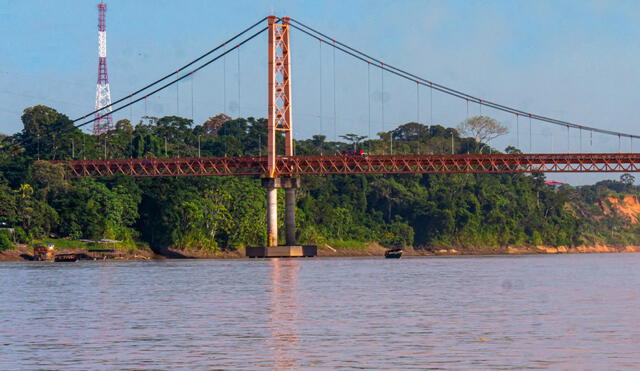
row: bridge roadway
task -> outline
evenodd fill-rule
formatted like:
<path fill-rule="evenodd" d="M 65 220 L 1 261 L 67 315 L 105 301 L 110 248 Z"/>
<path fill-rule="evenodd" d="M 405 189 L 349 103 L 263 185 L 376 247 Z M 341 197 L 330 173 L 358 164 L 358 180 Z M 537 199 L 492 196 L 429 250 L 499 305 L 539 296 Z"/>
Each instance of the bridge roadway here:
<path fill-rule="evenodd" d="M 476 154 L 448 155 L 442 154 L 420 155 L 318 156 L 278 156 L 276 163 L 276 175 L 286 177 L 304 175 L 352 174 L 407 174 L 430 173 L 530 173 L 535 172 L 556 173 L 579 172 L 589 173 L 598 172 L 640 172 L 640 153 L 558 153 L 556 154 L 502 154 L 480 155 Z M 125 175 L 137 177 L 190 176 L 251 176 L 268 174 L 267 156 L 263 157 L 214 157 L 190 158 L 122 159 L 55 161 L 67 165 L 73 177 L 107 177 L 117 175 Z"/>

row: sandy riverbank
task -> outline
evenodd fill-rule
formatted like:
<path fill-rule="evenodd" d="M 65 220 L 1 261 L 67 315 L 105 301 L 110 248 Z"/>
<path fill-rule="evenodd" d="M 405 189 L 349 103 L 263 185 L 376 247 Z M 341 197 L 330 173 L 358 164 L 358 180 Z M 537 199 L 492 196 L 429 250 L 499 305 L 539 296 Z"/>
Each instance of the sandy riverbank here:
<path fill-rule="evenodd" d="M 569 254 L 592 253 L 615 253 L 640 252 L 640 246 L 610 246 L 597 244 L 593 246 L 577 246 L 573 247 L 561 246 L 534 246 L 516 247 L 512 246 L 496 247 L 474 247 L 439 249 L 421 249 L 405 248 L 403 256 L 445 256 L 468 255 L 514 255 L 537 254 Z M 111 257 L 103 260 L 135 260 L 172 259 L 238 259 L 245 258 L 244 248 L 235 251 L 217 252 L 198 250 L 168 250 L 164 255 L 159 255 L 148 249 L 115 249 Z M 336 249 L 326 245 L 318 245 L 318 257 L 354 257 L 383 256 L 386 249 L 379 244 L 371 243 L 362 248 Z M 20 245 L 13 249 L 0 252 L 0 262 L 21 261 L 32 261 L 32 248 L 26 245 Z M 79 254 L 86 254 L 88 250 L 68 249 L 60 249 L 55 252 L 62 254 L 74 253 Z"/>

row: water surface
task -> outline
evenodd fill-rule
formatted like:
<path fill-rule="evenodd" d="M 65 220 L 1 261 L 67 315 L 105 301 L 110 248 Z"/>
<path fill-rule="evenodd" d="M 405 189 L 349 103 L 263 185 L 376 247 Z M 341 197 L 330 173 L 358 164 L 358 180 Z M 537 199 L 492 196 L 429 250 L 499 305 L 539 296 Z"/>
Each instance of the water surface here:
<path fill-rule="evenodd" d="M 0 369 L 68 369 L 72 370 L 155 369 L 468 369 L 640 369 L 640 254 L 594 254 L 588 255 L 422 258 L 387 260 L 379 258 L 351 258 L 280 260 L 196 260 L 140 262 L 0 263 Z"/>

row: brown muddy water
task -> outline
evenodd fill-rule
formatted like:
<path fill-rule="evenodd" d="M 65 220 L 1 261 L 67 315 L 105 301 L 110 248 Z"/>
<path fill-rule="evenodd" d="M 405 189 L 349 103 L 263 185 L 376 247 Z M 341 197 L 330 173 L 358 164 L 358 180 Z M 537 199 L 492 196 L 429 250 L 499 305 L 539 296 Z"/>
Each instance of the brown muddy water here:
<path fill-rule="evenodd" d="M 54 263 L 0 263 L 0 370 L 64 369 L 69 370 L 160 369 L 178 370 L 245 369 L 586 369 L 640 369 L 640 254 L 592 254 L 588 255 L 558 255 L 470 257 L 428 257 L 387 260 L 380 258 L 347 258 L 283 260 L 210 260 Z"/>

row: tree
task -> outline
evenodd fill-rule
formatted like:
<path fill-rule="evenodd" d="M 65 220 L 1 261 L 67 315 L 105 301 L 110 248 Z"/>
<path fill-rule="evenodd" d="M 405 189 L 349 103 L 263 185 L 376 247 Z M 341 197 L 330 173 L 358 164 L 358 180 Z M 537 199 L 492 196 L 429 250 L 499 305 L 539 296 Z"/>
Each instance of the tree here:
<path fill-rule="evenodd" d="M 474 116 L 462 122 L 458 125 L 458 130 L 465 135 L 473 137 L 477 143 L 482 143 L 487 144 L 492 140 L 500 136 L 508 133 L 508 129 L 499 123 L 495 119 L 485 116 Z"/>
<path fill-rule="evenodd" d="M 206 134 L 212 135 L 216 135 L 219 129 L 223 126 L 225 122 L 231 120 L 231 117 L 223 113 L 218 114 L 218 115 L 211 117 L 206 121 L 204 122 L 203 126 L 205 130 Z"/>
<path fill-rule="evenodd" d="M 360 136 L 356 134 L 352 133 L 348 133 L 350 134 L 341 135 L 340 137 L 350 142 L 353 146 L 354 151 L 356 150 L 357 146 L 358 143 L 367 138 L 367 136 Z"/>
<path fill-rule="evenodd" d="M 24 128 L 20 136 L 21 140 L 29 155 L 45 159 L 56 159 L 61 157 L 60 151 L 64 148 L 70 152 L 71 145 L 70 138 L 72 133 L 79 130 L 74 128 L 72 123 L 67 116 L 61 114 L 52 108 L 42 105 L 26 108 L 21 118 L 24 125 Z"/>
<path fill-rule="evenodd" d="M 521 154 L 522 152 L 521 150 L 513 146 L 508 146 L 505 148 L 505 152 L 508 154 Z"/>
<path fill-rule="evenodd" d="M 620 182 L 628 186 L 630 186 L 634 184 L 635 182 L 635 177 L 632 175 L 628 173 L 627 173 L 620 175 Z"/>
<path fill-rule="evenodd" d="M 423 141 L 428 139 L 431 135 L 428 126 L 418 123 L 412 122 L 400 126 L 393 131 L 393 136 L 395 140 L 402 141 Z"/>
<path fill-rule="evenodd" d="M 53 164 L 49 162 L 41 161 L 36 161 L 32 167 L 31 172 L 32 183 L 38 186 L 40 199 L 43 200 L 47 200 L 49 193 L 57 194 L 67 189 L 69 185 L 65 178 L 66 170 L 63 164 Z"/>
<path fill-rule="evenodd" d="M 122 119 L 117 121 L 115 125 L 116 129 L 116 130 L 123 131 L 129 133 L 133 132 L 133 127 L 129 119 Z"/>

